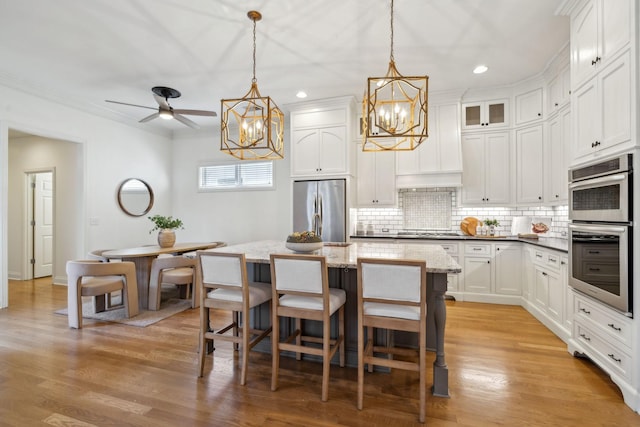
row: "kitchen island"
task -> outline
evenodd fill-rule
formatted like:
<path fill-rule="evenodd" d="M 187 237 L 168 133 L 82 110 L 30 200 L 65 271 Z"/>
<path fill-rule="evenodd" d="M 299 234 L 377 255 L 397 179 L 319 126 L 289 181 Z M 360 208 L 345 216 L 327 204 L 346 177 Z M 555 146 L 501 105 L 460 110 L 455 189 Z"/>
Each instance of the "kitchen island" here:
<path fill-rule="evenodd" d="M 312 253 L 326 256 L 329 272 L 329 282 L 331 287 L 344 289 L 348 295 L 345 307 L 345 337 L 346 363 L 350 366 L 357 366 L 357 258 L 362 257 L 392 259 L 409 259 L 426 262 L 427 278 L 427 349 L 437 352 L 433 367 L 433 395 L 448 397 L 448 369 L 445 361 L 444 340 L 446 317 L 446 309 L 444 295 L 447 290 L 447 273 L 461 273 L 461 267 L 438 245 L 422 245 L 395 243 L 362 243 L 326 243 L 324 247 Z M 292 253 L 285 245 L 284 241 L 267 240 L 234 245 L 207 250 L 216 252 L 245 253 L 250 279 L 270 283 L 270 253 Z M 270 325 L 271 320 L 269 307 L 258 307 L 255 316 L 257 329 Z M 396 344 L 416 345 L 417 339 L 410 334 L 397 333 L 394 337 Z M 384 331 L 379 331 L 375 339 L 381 342 L 385 339 Z M 269 351 L 271 347 L 265 345 L 260 348 L 265 351 Z M 312 329 L 315 325 L 308 325 L 309 331 L 318 332 Z M 281 331 L 284 336 L 288 329 Z M 286 328 L 287 324 L 280 327 Z"/>

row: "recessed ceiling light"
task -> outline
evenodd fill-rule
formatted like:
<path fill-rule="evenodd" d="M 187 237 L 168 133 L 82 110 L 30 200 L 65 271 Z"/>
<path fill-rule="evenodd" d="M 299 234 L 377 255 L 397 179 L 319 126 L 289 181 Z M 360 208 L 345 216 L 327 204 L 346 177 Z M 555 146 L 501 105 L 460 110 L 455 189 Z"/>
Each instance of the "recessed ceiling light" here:
<path fill-rule="evenodd" d="M 303 91 L 298 91 L 296 95 L 297 98 L 305 98 L 307 97 L 307 93 Z"/>
<path fill-rule="evenodd" d="M 478 65 L 473 71 L 474 74 L 481 74 L 487 71 L 488 69 L 488 67 L 484 65 Z"/>

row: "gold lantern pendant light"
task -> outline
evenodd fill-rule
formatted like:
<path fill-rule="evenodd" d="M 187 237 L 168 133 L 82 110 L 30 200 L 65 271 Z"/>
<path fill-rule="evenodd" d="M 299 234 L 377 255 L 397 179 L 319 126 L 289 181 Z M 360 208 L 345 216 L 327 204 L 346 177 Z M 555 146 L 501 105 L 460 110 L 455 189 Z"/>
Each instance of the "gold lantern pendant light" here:
<path fill-rule="evenodd" d="M 259 92 L 256 77 L 256 21 L 261 20 L 262 16 L 258 11 L 250 11 L 247 15 L 253 22 L 253 75 L 251 88 L 247 94 L 240 99 L 221 99 L 221 150 L 241 160 L 254 160 L 277 159 L 283 158 L 284 144 L 284 115 L 270 97 L 262 97 Z"/>
<path fill-rule="evenodd" d="M 428 136 L 428 76 L 419 76 L 405 77 L 400 74 L 395 65 L 393 50 L 393 37 L 394 33 L 393 20 L 393 0 L 391 0 L 391 46 L 389 67 L 385 77 L 369 77 L 367 87 L 363 101 L 362 135 L 364 139 L 363 151 L 393 151 L 412 150 L 418 147 Z"/>

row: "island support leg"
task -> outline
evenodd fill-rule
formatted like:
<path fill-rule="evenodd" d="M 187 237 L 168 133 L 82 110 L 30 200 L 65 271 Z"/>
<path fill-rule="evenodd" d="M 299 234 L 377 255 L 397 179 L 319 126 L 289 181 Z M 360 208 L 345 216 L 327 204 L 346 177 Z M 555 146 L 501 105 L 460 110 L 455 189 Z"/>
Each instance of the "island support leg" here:
<path fill-rule="evenodd" d="M 434 396 L 445 397 L 449 397 L 448 386 L 448 368 L 445 361 L 444 342 L 446 318 L 446 306 L 444 296 L 447 290 L 447 273 L 427 273 L 427 348 L 432 351 L 436 351 L 436 358 L 433 365 L 433 385 L 432 392 Z"/>

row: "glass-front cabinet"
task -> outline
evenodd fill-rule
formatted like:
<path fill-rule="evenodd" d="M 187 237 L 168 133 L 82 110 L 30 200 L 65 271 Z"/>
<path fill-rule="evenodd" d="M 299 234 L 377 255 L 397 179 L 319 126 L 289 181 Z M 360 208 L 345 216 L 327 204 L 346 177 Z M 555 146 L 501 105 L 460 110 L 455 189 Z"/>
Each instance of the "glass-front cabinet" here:
<path fill-rule="evenodd" d="M 464 130 L 481 129 L 503 127 L 508 125 L 508 102 L 505 98 L 498 100 L 470 103 L 464 103 L 462 106 L 462 116 L 463 114 L 462 126 Z"/>

